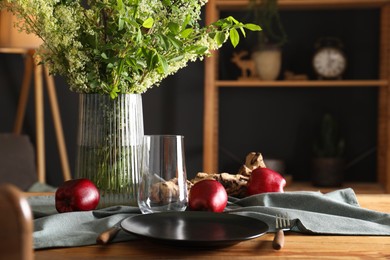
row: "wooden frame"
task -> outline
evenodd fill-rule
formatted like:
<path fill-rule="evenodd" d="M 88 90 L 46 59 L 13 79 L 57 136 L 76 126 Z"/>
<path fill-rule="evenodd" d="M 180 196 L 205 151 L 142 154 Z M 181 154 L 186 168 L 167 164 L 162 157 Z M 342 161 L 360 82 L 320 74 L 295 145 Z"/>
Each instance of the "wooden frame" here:
<path fill-rule="evenodd" d="M 34 56 L 35 52 L 33 49 L 17 48 L 0 48 L 0 53 L 13 54 L 19 54 L 24 56 L 24 63 L 25 69 L 24 73 L 14 126 L 13 133 L 17 134 L 21 134 L 29 93 L 31 80 L 34 73 L 34 93 L 36 133 L 36 164 L 38 181 L 42 183 L 46 183 L 45 156 L 45 145 L 44 122 L 44 95 L 43 91 L 44 79 L 46 80 L 46 85 L 51 108 L 54 125 L 59 153 L 63 176 L 64 181 L 71 179 L 71 174 L 63 132 L 62 124 L 57 99 L 54 80 L 52 76 L 49 75 L 47 68 L 42 65 L 38 65 L 38 59 Z"/>

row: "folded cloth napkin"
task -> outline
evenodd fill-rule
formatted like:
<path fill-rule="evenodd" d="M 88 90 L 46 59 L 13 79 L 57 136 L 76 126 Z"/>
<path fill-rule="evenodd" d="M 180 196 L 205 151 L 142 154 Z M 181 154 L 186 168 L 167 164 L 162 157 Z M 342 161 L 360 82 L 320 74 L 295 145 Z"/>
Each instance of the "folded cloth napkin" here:
<path fill-rule="evenodd" d="M 360 207 L 353 189 L 343 189 L 325 194 L 318 192 L 302 192 L 266 193 L 253 196 L 242 199 L 230 198 L 226 210 L 226 214 L 239 214 L 259 219 L 269 224 L 269 232 L 275 232 L 275 215 L 287 213 L 294 221 L 293 231 L 311 234 L 362 235 L 390 235 L 390 214 L 365 209 Z M 29 201 L 34 214 L 34 248 L 66 247 L 96 244 L 96 237 L 105 230 L 119 223 L 125 218 L 140 214 L 138 207 L 124 206 L 119 206 L 91 211 L 56 214 L 53 195 L 44 197 L 30 197 Z M 135 237 L 121 230 L 113 242 L 135 239 Z"/>
<path fill-rule="evenodd" d="M 232 200 L 228 212 L 257 218 L 267 223 L 271 232 L 275 232 L 275 215 L 280 214 L 287 214 L 295 223 L 292 231 L 315 234 L 344 235 L 390 235 L 390 214 L 366 209 L 360 207 L 353 189 L 344 189 L 324 194 L 317 192 L 297 192 L 275 193 L 266 193 L 241 199 Z"/>

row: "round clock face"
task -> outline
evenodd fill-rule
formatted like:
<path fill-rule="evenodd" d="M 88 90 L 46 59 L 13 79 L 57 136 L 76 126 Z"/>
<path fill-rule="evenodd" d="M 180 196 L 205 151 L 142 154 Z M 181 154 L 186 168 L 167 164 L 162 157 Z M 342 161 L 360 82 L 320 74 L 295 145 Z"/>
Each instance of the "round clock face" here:
<path fill-rule="evenodd" d="M 339 49 L 331 47 L 323 47 L 317 51 L 313 59 L 313 66 L 318 75 L 324 78 L 337 78 L 341 76 L 344 71 L 346 67 L 346 59 L 343 53 Z"/>

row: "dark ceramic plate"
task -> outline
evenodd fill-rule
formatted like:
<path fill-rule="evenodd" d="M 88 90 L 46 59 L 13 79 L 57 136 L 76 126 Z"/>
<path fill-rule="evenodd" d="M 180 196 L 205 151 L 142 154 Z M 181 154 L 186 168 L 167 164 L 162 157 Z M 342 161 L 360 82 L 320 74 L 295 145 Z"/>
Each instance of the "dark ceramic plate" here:
<path fill-rule="evenodd" d="M 254 218 L 231 214 L 223 213 L 185 211 L 183 212 L 168 212 L 139 215 L 127 218 L 122 221 L 121 225 L 124 230 L 139 237 L 149 239 L 167 244 L 182 246 L 197 247 L 204 247 L 227 246 L 258 237 L 264 234 L 268 231 L 268 225 L 262 221 Z"/>

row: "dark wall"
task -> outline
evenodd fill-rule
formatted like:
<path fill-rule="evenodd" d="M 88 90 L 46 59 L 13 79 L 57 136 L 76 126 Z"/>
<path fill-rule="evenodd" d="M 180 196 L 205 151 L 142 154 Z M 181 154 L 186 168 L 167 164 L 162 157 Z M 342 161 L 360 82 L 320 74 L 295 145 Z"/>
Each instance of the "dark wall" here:
<path fill-rule="evenodd" d="M 273 157 L 285 160 L 288 172 L 297 180 L 308 180 L 310 173 L 311 145 L 323 113 L 332 112 L 340 122 L 347 144 L 346 158 L 350 162 L 364 153 L 369 154 L 348 169 L 346 179 L 358 181 L 372 181 L 376 179 L 377 101 L 377 88 L 325 88 L 292 88 L 220 89 L 220 170 L 235 173 L 249 151 L 261 151 L 267 159 Z M 290 40 L 283 49 L 283 70 L 288 69 L 314 77 L 311 67 L 311 57 L 316 39 L 322 36 L 339 36 L 345 44 L 349 62 L 345 77 L 351 79 L 374 79 L 378 77 L 379 16 L 377 10 L 354 10 L 334 11 L 283 11 L 282 16 Z M 180 134 L 185 136 L 187 170 L 190 178 L 202 168 L 204 62 L 196 62 L 165 80 L 160 87 L 153 88 L 143 95 L 145 134 Z M 18 55 L 0 54 L 0 132 L 11 132 L 23 73 L 22 57 Z M 77 94 L 70 92 L 63 78 L 56 76 L 56 85 L 67 147 L 72 171 L 74 167 L 75 158 L 78 104 Z M 45 106 L 47 169 L 47 180 L 49 184 L 58 185 L 61 181 L 61 171 L 49 106 L 46 99 Z M 241 73 L 230 61 L 232 48 L 226 44 L 221 53 L 220 78 L 234 79 Z M 33 94 L 31 90 L 27 114 L 23 130 L 35 143 L 35 132 Z M 253 39 L 250 34 L 248 39 L 241 44 L 239 48 L 251 48 Z"/>
<path fill-rule="evenodd" d="M 185 146 L 187 173 L 189 177 L 193 177 L 197 172 L 202 171 L 203 138 L 203 103 L 204 69 L 203 62 L 191 63 L 177 74 L 166 79 L 161 85 L 146 92 L 143 97 L 145 130 L 145 134 L 175 134 L 184 135 L 185 139 Z"/>

